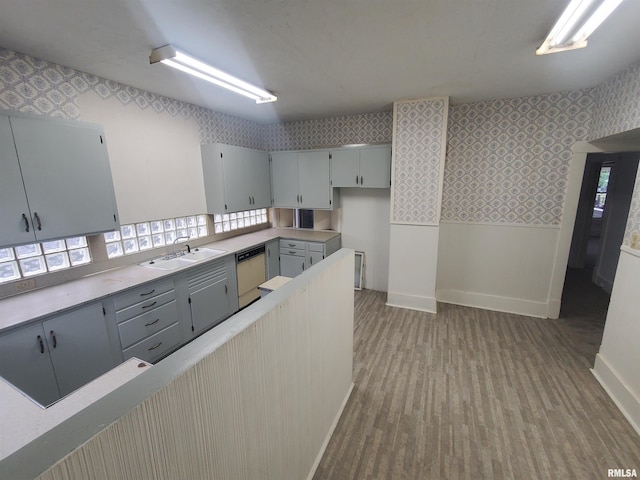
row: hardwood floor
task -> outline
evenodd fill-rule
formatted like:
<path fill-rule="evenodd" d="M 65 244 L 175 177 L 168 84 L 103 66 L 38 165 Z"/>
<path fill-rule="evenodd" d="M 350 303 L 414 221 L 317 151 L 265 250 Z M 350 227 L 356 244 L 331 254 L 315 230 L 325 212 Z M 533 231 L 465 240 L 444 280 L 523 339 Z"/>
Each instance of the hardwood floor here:
<path fill-rule="evenodd" d="M 640 438 L 590 373 L 602 334 L 602 322 L 580 322 L 580 313 L 557 320 L 544 320 L 439 303 L 437 315 L 384 306 L 387 294 L 373 291 L 355 292 L 354 389 L 313 479 L 604 479 L 611 468 L 635 468 L 640 474 Z"/>

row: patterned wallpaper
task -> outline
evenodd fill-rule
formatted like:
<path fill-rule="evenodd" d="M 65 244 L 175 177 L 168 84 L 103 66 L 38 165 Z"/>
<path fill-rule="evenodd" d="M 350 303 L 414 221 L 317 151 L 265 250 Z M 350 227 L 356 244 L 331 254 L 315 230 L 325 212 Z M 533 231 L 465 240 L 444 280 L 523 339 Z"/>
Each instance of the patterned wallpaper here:
<path fill-rule="evenodd" d="M 255 122 L 213 111 L 141 90 L 69 68 L 0 48 L 0 108 L 77 120 L 81 114 L 77 104 L 78 97 L 88 91 L 93 91 L 104 99 L 115 97 L 124 105 L 135 104 L 142 110 L 150 108 L 159 113 L 166 113 L 174 117 L 192 118 L 196 120 L 200 128 L 201 143 L 211 143 L 218 142 L 254 148 L 263 148 L 263 125 Z"/>
<path fill-rule="evenodd" d="M 451 106 L 448 130 L 448 152 L 445 168 L 442 214 L 442 219 L 448 221 L 559 225 L 561 218 L 572 145 L 577 141 L 588 139 L 594 99 L 591 89 L 563 93 Z"/>
<path fill-rule="evenodd" d="M 595 88 L 596 103 L 594 113 L 593 127 L 590 136 L 592 140 L 634 129 L 640 128 L 640 62 L 615 75 Z"/>
<path fill-rule="evenodd" d="M 442 163 L 444 159 L 443 140 L 446 136 L 448 98 L 436 98 L 397 102 L 394 106 L 395 121 L 394 156 L 392 206 L 392 223 L 419 224 L 437 224 L 439 220 Z"/>
<path fill-rule="evenodd" d="M 388 112 L 336 117 L 321 119 L 273 124 L 269 124 L 264 127 L 264 145 L 266 150 L 274 151 L 287 150 L 299 150 L 331 146 L 338 146 L 352 144 L 364 144 L 391 143 L 393 118 L 392 112 Z"/>

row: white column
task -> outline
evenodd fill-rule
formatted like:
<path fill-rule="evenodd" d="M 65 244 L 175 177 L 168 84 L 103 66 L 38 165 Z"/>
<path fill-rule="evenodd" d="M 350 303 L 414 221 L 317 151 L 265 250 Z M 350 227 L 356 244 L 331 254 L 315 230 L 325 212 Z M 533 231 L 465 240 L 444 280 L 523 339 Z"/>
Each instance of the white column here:
<path fill-rule="evenodd" d="M 387 305 L 431 312 L 436 312 L 436 273 L 443 176 L 446 151 L 446 134 L 448 115 L 448 97 L 437 97 L 394 102 L 394 111 L 392 175 L 391 199 L 389 278 Z"/>

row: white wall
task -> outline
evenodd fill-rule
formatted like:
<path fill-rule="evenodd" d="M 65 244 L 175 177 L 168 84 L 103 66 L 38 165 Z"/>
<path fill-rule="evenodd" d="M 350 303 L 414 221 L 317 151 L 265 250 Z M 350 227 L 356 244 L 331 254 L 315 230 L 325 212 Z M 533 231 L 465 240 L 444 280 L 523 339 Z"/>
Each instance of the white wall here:
<path fill-rule="evenodd" d="M 341 188 L 341 228 L 342 246 L 365 252 L 365 269 L 363 287 L 369 289 L 380 291 L 387 291 L 389 266 L 389 242 L 390 226 L 389 222 L 390 194 L 390 189 L 375 189 Z"/>
<path fill-rule="evenodd" d="M 414 225 L 391 224 L 390 235 L 389 285 L 388 290 L 387 305 L 435 313 L 437 307 L 435 295 L 436 287 L 436 272 L 438 264 L 438 226 Z"/>
<path fill-rule="evenodd" d="M 549 283 L 552 275 L 559 228 L 554 226 L 536 226 L 499 224 L 442 222 L 440 228 L 436 297 L 439 301 L 546 318 L 549 298 Z"/>
<path fill-rule="evenodd" d="M 195 214 L 206 213 L 200 147 L 199 128 L 195 120 L 156 112 L 153 108 L 140 109 L 135 102 L 125 105 L 115 98 L 103 99 L 92 90 L 80 96 L 78 101 L 82 114 L 80 120 L 100 124 L 104 127 L 120 220 L 122 224 Z"/>
<path fill-rule="evenodd" d="M 600 382 L 640 435 L 640 374 L 638 368 L 640 364 L 640 349 L 637 344 L 640 337 L 640 295 L 638 295 L 638 279 L 640 279 L 640 252 L 624 246 L 621 251 L 601 345 L 593 371 Z"/>

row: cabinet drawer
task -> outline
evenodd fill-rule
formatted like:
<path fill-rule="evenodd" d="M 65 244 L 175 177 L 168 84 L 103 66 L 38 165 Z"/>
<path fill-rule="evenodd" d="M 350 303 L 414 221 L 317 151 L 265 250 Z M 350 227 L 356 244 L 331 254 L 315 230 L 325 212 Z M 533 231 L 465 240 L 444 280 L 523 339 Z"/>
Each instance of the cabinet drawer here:
<path fill-rule="evenodd" d="M 280 255 L 288 255 L 304 257 L 306 256 L 306 250 L 304 249 L 299 249 L 280 247 Z"/>
<path fill-rule="evenodd" d="M 149 298 L 141 302 L 116 312 L 116 319 L 118 323 L 125 321 L 138 315 L 153 311 L 157 308 L 175 299 L 175 290 L 173 290 Z"/>
<path fill-rule="evenodd" d="M 178 320 L 177 315 L 176 300 L 171 301 L 157 308 L 118 324 L 118 328 L 122 347 L 126 348 L 133 344 L 142 340 L 149 336 L 154 334 L 174 323 Z"/>
<path fill-rule="evenodd" d="M 114 301 L 116 311 L 127 307 L 144 301 L 150 298 L 174 289 L 173 280 L 167 280 L 160 282 L 140 287 L 129 291 L 116 297 Z"/>
<path fill-rule="evenodd" d="M 179 324 L 175 323 L 140 342 L 122 351 L 124 360 L 135 357 L 148 362 L 153 362 L 180 345 L 181 341 Z"/>
<path fill-rule="evenodd" d="M 300 249 L 305 250 L 306 248 L 306 242 L 302 241 L 284 239 L 280 239 L 280 248 L 287 248 Z"/>
<path fill-rule="evenodd" d="M 308 242 L 307 243 L 309 251 L 324 253 L 324 243 Z"/>

